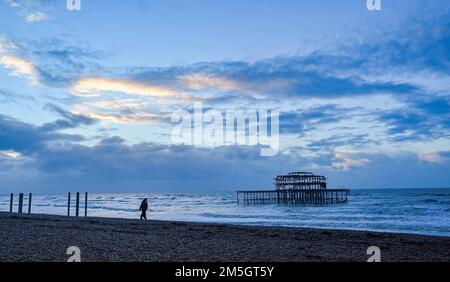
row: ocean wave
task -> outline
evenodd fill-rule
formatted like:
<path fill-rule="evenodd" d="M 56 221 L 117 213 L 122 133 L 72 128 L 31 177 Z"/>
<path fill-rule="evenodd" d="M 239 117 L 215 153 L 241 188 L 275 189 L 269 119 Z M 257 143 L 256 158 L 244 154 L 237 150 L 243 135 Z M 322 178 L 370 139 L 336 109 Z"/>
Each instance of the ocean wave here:
<path fill-rule="evenodd" d="M 88 206 L 88 209 L 98 209 L 105 210 L 116 211 L 133 212 L 139 212 L 139 209 L 137 208 L 120 208 L 104 206 Z"/>
<path fill-rule="evenodd" d="M 436 199 L 425 199 L 424 202 L 427 203 L 435 203 L 440 202 Z"/>
<path fill-rule="evenodd" d="M 228 218 L 247 219 L 282 219 L 285 217 L 281 216 L 275 216 L 263 215 L 265 216 L 259 215 L 255 215 L 235 214 L 226 214 L 208 213 L 201 213 L 198 215 L 203 217 L 218 218 Z"/>
<path fill-rule="evenodd" d="M 449 197 L 450 195 L 450 193 L 434 193 L 429 195 L 435 196 L 442 197 Z"/>

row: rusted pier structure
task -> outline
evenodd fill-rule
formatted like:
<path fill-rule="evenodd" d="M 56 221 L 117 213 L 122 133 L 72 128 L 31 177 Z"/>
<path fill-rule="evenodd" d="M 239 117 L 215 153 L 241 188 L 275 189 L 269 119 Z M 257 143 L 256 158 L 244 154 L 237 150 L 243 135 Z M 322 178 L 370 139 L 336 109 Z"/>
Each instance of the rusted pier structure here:
<path fill-rule="evenodd" d="M 284 204 L 307 205 L 324 205 L 348 203 L 348 199 L 349 189 L 327 189 L 326 178 L 309 172 L 292 172 L 287 175 L 280 175 L 275 178 L 275 190 L 241 191 L 237 191 L 237 203 L 246 205 L 255 204 Z"/>
<path fill-rule="evenodd" d="M 310 205 L 324 205 L 348 203 L 348 197 L 349 189 L 328 189 L 326 190 L 294 190 L 272 191 L 265 190 L 255 191 L 237 191 L 237 203 L 246 205 L 253 204 L 287 204 Z"/>

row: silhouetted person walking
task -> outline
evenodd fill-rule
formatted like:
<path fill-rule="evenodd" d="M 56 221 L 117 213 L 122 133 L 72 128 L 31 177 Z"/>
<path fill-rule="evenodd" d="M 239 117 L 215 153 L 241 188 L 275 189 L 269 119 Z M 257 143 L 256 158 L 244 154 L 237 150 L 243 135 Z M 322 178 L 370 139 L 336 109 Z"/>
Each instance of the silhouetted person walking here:
<path fill-rule="evenodd" d="M 147 220 L 146 213 L 148 209 L 148 205 L 147 198 L 145 198 L 142 202 L 140 206 L 141 215 L 140 217 L 141 221 L 143 219 Z"/>

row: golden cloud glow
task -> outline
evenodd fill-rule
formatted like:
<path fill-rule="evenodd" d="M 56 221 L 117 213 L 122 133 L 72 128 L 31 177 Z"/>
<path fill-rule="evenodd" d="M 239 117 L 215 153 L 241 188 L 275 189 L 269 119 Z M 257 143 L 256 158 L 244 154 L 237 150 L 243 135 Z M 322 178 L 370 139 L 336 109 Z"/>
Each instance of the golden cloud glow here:
<path fill-rule="evenodd" d="M 6 55 L 8 56 L 4 56 L 0 57 L 0 64 L 4 66 L 6 68 L 11 70 L 12 71 L 12 75 L 19 76 L 26 76 L 30 78 L 35 81 L 37 81 L 38 75 L 38 71 L 34 65 L 30 62 L 22 58 L 16 56 L 12 56 Z"/>
<path fill-rule="evenodd" d="M 341 169 L 345 171 L 347 171 L 351 169 L 351 168 L 355 168 L 362 167 L 366 165 L 370 162 L 367 158 L 358 159 L 354 159 L 350 157 L 348 153 L 345 153 L 339 152 L 335 154 L 335 157 L 340 160 L 337 162 L 332 163 L 332 166 L 337 169 Z"/>
<path fill-rule="evenodd" d="M 17 49 L 17 46 L 13 43 L 8 41 L 1 36 L 0 37 L 0 53 L 3 53 L 8 51 Z"/>
<path fill-rule="evenodd" d="M 129 124 L 161 121 L 168 118 L 163 114 L 151 112 L 149 108 L 155 103 L 140 96 L 139 99 L 126 99 L 96 100 L 90 98 L 84 101 L 80 101 L 72 105 L 72 111 L 76 114 L 87 116 L 91 118 L 100 120 L 105 122 L 122 123 Z"/>
<path fill-rule="evenodd" d="M 72 89 L 74 94 L 82 96 L 96 96 L 103 92 L 119 92 L 143 96 L 166 97 L 171 97 L 176 96 L 179 94 L 173 90 L 166 87 L 159 86 L 136 82 L 135 81 L 114 79 L 100 78 L 83 78 L 74 85 Z"/>
<path fill-rule="evenodd" d="M 0 154 L 6 157 L 13 159 L 17 159 L 21 158 L 21 154 L 19 152 L 13 151 L 0 151 Z"/>
<path fill-rule="evenodd" d="M 122 99 L 115 99 L 113 100 L 106 100 L 96 101 L 92 103 L 93 106 L 99 108 L 116 110 L 119 109 L 142 109 L 146 107 L 146 104 L 138 101 Z"/>
<path fill-rule="evenodd" d="M 240 83 L 236 81 L 230 79 L 203 73 L 198 73 L 194 74 L 191 74 L 178 77 L 186 83 L 188 87 L 194 90 L 198 90 L 210 88 L 214 88 L 226 90 L 237 90 L 244 89 L 244 86 Z"/>
<path fill-rule="evenodd" d="M 418 154 L 419 159 L 420 159 L 427 162 L 438 164 L 447 162 L 449 159 L 443 156 L 438 152 L 426 152 Z"/>
<path fill-rule="evenodd" d="M 47 19 L 47 15 L 41 12 L 35 12 L 28 14 L 25 18 L 27 22 L 39 22 Z"/>
<path fill-rule="evenodd" d="M 154 121 L 161 120 L 158 116 L 146 113 L 140 113 L 128 115 L 102 113 L 101 113 L 90 112 L 92 113 L 88 113 L 84 114 L 92 118 L 105 121 L 109 121 L 117 123 L 122 123 L 129 124 L 143 122 Z"/>

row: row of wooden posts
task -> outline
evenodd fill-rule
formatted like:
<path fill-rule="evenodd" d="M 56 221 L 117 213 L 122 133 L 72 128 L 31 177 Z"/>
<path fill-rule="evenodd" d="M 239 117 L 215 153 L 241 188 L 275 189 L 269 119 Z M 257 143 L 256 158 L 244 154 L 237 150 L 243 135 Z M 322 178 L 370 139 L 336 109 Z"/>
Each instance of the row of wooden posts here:
<path fill-rule="evenodd" d="M 79 214 L 80 208 L 80 193 L 78 192 L 76 193 L 75 208 L 75 216 L 79 218 L 80 212 Z M 23 213 L 24 193 L 20 193 L 19 196 L 18 209 L 18 213 L 21 214 Z M 87 217 L 88 195 L 87 191 L 86 193 L 85 191 L 84 208 L 84 216 Z M 67 216 L 70 216 L 71 206 L 71 194 L 69 191 L 68 195 L 67 212 Z M 28 214 L 31 214 L 32 198 L 32 193 L 29 193 L 28 200 Z M 14 212 L 13 211 L 14 201 L 14 195 L 15 194 L 11 193 L 10 198 L 10 213 Z"/>
<path fill-rule="evenodd" d="M 19 194 L 18 212 L 18 213 L 22 214 L 23 212 L 23 208 L 24 194 L 22 193 Z M 28 214 L 31 214 L 31 207 L 32 197 L 32 193 L 29 193 L 28 202 Z M 13 203 L 14 195 L 15 194 L 11 193 L 10 198 L 10 213 L 14 212 L 13 211 Z"/>

